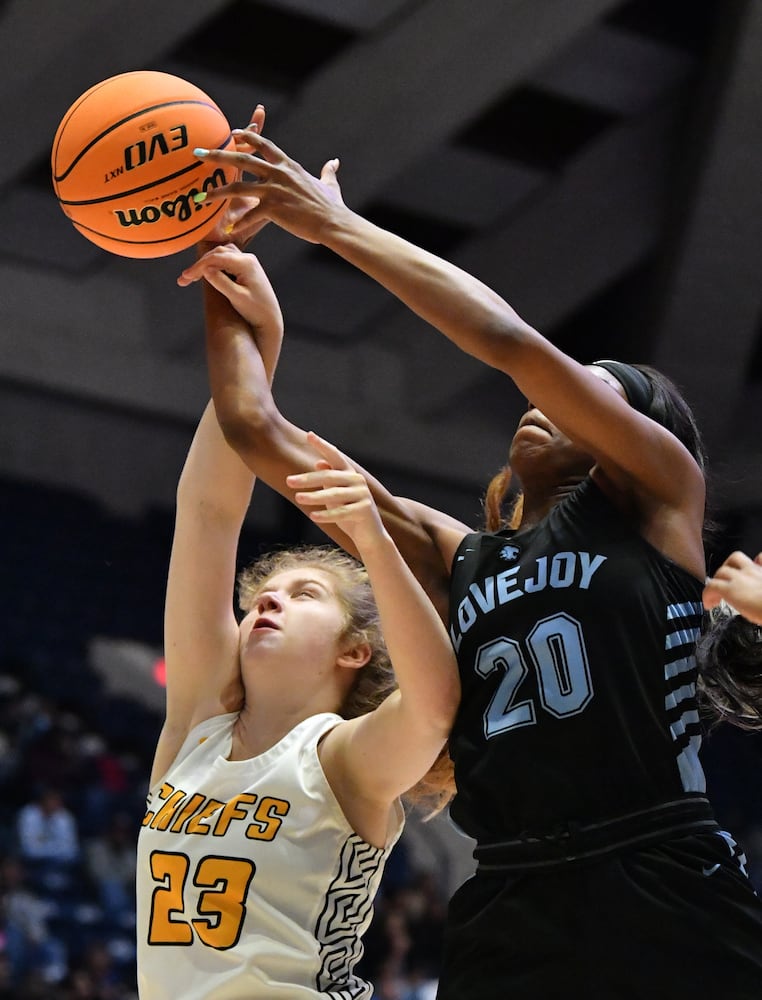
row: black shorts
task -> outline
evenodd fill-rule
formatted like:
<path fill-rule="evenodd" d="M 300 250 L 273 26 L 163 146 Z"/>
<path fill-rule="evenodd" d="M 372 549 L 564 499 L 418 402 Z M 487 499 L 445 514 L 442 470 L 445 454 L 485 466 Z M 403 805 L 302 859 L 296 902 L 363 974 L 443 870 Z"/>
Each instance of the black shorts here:
<path fill-rule="evenodd" d="M 718 833 L 694 834 L 643 849 L 611 855 L 591 861 L 563 863 L 538 871 L 510 872 L 479 871 L 458 890 L 450 903 L 444 948 L 444 961 L 437 1000 L 705 1000 L 762 1000 L 762 902 L 754 892 L 727 840 Z"/>

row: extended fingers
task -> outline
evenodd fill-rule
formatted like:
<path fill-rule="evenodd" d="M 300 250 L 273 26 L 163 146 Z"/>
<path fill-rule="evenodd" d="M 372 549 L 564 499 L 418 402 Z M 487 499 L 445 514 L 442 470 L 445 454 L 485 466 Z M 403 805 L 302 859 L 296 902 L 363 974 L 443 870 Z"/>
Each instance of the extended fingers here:
<path fill-rule="evenodd" d="M 198 280 L 213 272 L 220 271 L 227 271 L 234 274 L 244 274 L 246 270 L 252 266 L 252 260 L 251 255 L 244 254 L 233 244 L 222 244 L 208 251 L 203 256 L 182 271 L 180 284 L 186 284 Z"/>
<path fill-rule="evenodd" d="M 703 592 L 702 599 L 703 604 L 706 609 L 710 610 L 720 605 L 723 598 L 713 587 L 706 587 Z"/>
<path fill-rule="evenodd" d="M 342 201 L 340 185 L 338 181 L 337 174 L 340 164 L 339 158 L 333 158 L 325 163 L 321 170 L 320 177 L 320 181 L 332 190 L 338 200 Z"/>
<path fill-rule="evenodd" d="M 232 197 L 238 196 L 246 198 L 250 204 L 246 215 L 240 221 L 252 215 L 254 210 L 260 205 L 260 198 L 253 193 L 256 189 L 257 181 L 242 181 L 238 180 L 216 188 L 212 188 L 207 191 L 201 192 L 194 196 L 194 202 L 199 203 L 225 200 Z"/>
<path fill-rule="evenodd" d="M 739 569 L 745 568 L 752 564 L 753 560 L 743 552 L 739 550 L 736 550 L 729 555 L 723 564 L 724 567 Z"/>
<path fill-rule="evenodd" d="M 335 482 L 300 489 L 295 492 L 295 500 L 299 505 L 312 506 L 353 503 L 368 495 L 367 487 L 361 476 L 359 481 Z"/>
<path fill-rule="evenodd" d="M 326 162 L 321 169 L 320 180 L 324 183 L 338 187 L 337 173 L 340 165 L 340 161 L 337 157 Z"/>
<path fill-rule="evenodd" d="M 233 129 L 232 134 L 236 141 L 242 140 L 259 154 L 261 158 L 270 163 L 275 163 L 286 159 L 286 154 L 270 140 L 263 136 L 259 129 L 249 127 L 242 129 Z"/>
<path fill-rule="evenodd" d="M 256 131 L 261 133 L 264 128 L 266 113 L 264 106 L 259 102 L 254 110 L 250 118 L 248 129 Z"/>
<path fill-rule="evenodd" d="M 308 512 L 310 519 L 317 522 L 339 522 L 343 520 L 353 520 L 369 508 L 370 502 L 369 497 L 364 497 L 358 500 L 342 502 L 337 506 L 320 509 Z"/>
<path fill-rule="evenodd" d="M 200 159 L 213 162 L 226 163 L 251 173 L 266 172 L 267 167 L 283 159 L 285 155 L 268 140 L 261 136 L 256 128 L 250 127 L 246 129 L 237 129 L 232 132 L 238 146 L 234 149 L 209 149 L 202 147 L 196 147 L 193 151 L 194 155 Z M 237 147 L 241 144 L 247 145 L 253 151 L 247 152 Z"/>
<path fill-rule="evenodd" d="M 309 431 L 307 435 L 309 444 L 321 455 L 323 459 L 329 463 L 333 469 L 352 471 L 352 467 L 348 461 L 336 447 L 329 442 L 312 431 Z M 361 479 L 364 477 L 355 474 Z"/>

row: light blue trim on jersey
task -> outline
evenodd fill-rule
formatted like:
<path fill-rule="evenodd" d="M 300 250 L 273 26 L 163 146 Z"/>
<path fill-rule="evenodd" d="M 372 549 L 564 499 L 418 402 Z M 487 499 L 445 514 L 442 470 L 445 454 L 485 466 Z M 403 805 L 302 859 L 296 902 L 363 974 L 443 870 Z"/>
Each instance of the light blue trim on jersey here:
<path fill-rule="evenodd" d="M 677 618 L 685 618 L 694 615 L 701 615 L 703 611 L 703 605 L 697 602 L 683 602 L 667 606 L 667 621 Z"/>
<path fill-rule="evenodd" d="M 695 698 L 695 685 L 691 684 L 687 684 L 667 694 L 665 701 L 665 705 L 668 710 L 675 708 L 683 701 Z M 695 713 L 697 718 L 699 714 Z"/>
<path fill-rule="evenodd" d="M 665 677 L 670 680 L 676 677 L 681 673 L 686 673 L 695 669 L 696 663 L 694 656 L 687 656 L 676 660 L 665 665 Z"/>
<path fill-rule="evenodd" d="M 706 793 L 706 779 L 698 757 L 701 745 L 701 735 L 695 735 L 690 737 L 688 745 L 681 750 L 677 757 L 677 762 L 684 790 L 693 793 Z M 673 738 L 680 734 L 675 727 L 671 726 Z"/>
<path fill-rule="evenodd" d="M 688 726 L 698 724 L 699 716 L 696 705 L 696 681 L 692 680 L 665 695 L 665 710 L 670 711 L 685 705 L 680 717 L 670 723 L 670 733 L 675 744 L 685 734 Z M 701 734 L 690 736 L 688 744 L 678 752 L 676 759 L 684 791 L 694 793 L 704 793 L 706 789 L 706 780 L 699 758 Z M 665 651 L 668 658 L 671 651 L 687 645 L 693 646 L 700 633 L 700 623 L 695 627 L 679 628 L 667 633 L 665 640 Z M 696 667 L 695 655 L 691 654 L 665 663 L 664 674 L 667 683 L 684 674 L 692 673 Z M 683 602 L 666 606 L 667 622 L 677 619 L 696 618 L 702 614 L 702 605 L 696 602 Z"/>
<path fill-rule="evenodd" d="M 724 840 L 728 847 L 732 859 L 738 866 L 743 875 L 748 878 L 747 863 L 747 859 L 745 853 L 741 847 L 730 833 L 724 830 L 720 830 L 715 833 Z"/>
<path fill-rule="evenodd" d="M 666 648 L 669 650 L 682 645 L 690 645 L 696 642 L 700 633 L 700 626 L 692 629 L 679 629 L 667 635 L 666 642 Z"/>
<path fill-rule="evenodd" d="M 681 736 L 685 733 L 688 724 L 694 724 L 699 722 L 699 715 L 697 709 L 690 709 L 683 712 L 679 719 L 675 720 L 671 725 L 671 731 L 674 739 Z"/>

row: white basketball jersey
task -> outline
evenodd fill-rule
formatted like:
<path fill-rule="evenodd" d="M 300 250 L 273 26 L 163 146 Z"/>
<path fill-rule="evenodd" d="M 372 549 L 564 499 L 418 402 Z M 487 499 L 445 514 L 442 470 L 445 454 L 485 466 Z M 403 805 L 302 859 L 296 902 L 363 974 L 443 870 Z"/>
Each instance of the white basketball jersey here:
<path fill-rule="evenodd" d="M 321 714 L 305 720 L 265 753 L 249 760 L 229 761 L 235 713 L 207 719 L 191 732 L 165 777 L 149 793 L 147 811 L 138 840 L 137 911 L 139 993 L 141 1000 L 361 1000 L 372 996 L 372 987 L 352 972 L 362 952 L 360 938 L 372 921 L 372 904 L 388 854 L 402 831 L 403 809 L 398 803 L 386 848 L 369 846 L 351 829 L 324 775 L 317 753 L 318 740 L 342 719 L 334 714 Z"/>

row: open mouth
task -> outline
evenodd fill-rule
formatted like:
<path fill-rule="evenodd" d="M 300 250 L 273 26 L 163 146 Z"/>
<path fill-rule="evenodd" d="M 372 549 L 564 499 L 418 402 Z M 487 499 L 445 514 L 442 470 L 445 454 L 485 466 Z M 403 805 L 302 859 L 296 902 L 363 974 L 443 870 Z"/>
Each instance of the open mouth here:
<path fill-rule="evenodd" d="M 277 630 L 281 627 L 271 620 L 267 618 L 258 618 L 253 625 L 252 631 L 263 629 L 273 629 Z"/>

